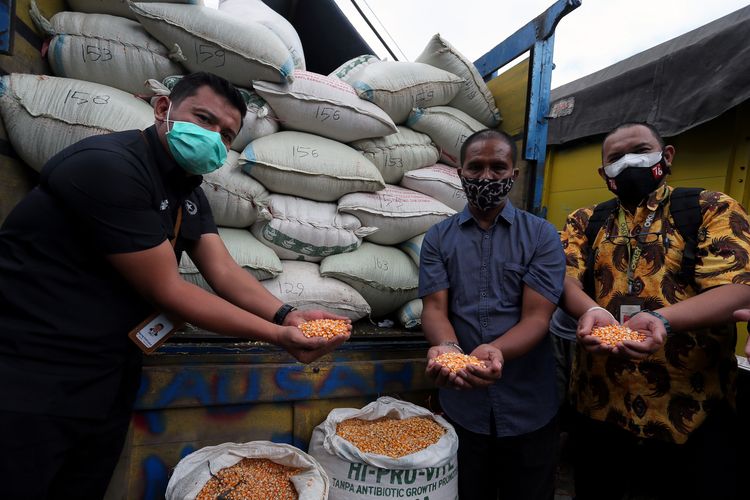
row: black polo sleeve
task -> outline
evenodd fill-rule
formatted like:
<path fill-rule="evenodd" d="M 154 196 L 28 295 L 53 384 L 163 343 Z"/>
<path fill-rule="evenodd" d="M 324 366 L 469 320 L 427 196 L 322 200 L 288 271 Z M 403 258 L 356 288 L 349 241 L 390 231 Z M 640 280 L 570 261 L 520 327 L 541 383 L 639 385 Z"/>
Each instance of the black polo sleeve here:
<path fill-rule="evenodd" d="M 154 187 L 150 182 L 144 165 L 120 152 L 103 149 L 90 148 L 78 150 L 66 156 L 54 158 L 52 164 L 47 165 L 48 172 L 43 172 L 43 186 L 68 210 L 81 222 L 81 228 L 104 254 L 126 253 L 148 249 L 158 245 L 167 238 L 160 214 L 154 207 Z"/>

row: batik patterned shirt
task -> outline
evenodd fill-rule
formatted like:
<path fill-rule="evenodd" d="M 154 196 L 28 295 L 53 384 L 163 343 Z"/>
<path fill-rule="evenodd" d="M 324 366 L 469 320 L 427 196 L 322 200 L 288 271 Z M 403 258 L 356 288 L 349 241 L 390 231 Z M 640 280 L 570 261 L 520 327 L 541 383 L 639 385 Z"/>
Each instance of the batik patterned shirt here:
<path fill-rule="evenodd" d="M 734 353 L 736 339 L 733 324 L 670 334 L 662 348 L 644 360 L 639 361 L 603 354 L 593 354 L 578 346 L 572 370 L 571 389 L 575 406 L 579 412 L 593 419 L 613 423 L 641 437 L 684 444 L 691 432 L 701 424 L 714 406 L 728 402 L 734 404 L 736 365 Z M 702 219 L 697 235 L 698 245 L 693 285 L 679 277 L 685 242 L 669 212 L 672 187 L 664 186 L 652 193 L 645 205 L 640 205 L 633 214 L 621 209 L 631 235 L 647 232 L 654 234 L 641 243 L 642 253 L 633 274 L 632 296 L 639 298 L 644 309 L 655 310 L 686 299 L 714 287 L 734 283 L 750 285 L 750 225 L 747 214 L 739 203 L 723 193 L 704 191 L 698 196 Z M 591 245 L 586 241 L 585 230 L 594 207 L 578 210 L 569 216 L 561 237 L 566 255 L 566 275 L 583 282 L 588 252 L 594 250 L 594 300 L 618 318 L 620 305 L 628 298 L 627 269 L 638 242 L 631 238 L 630 248 L 613 237 L 621 233 L 617 211 L 605 221 Z M 646 230 L 642 229 L 650 213 L 654 215 L 652 225 Z"/>

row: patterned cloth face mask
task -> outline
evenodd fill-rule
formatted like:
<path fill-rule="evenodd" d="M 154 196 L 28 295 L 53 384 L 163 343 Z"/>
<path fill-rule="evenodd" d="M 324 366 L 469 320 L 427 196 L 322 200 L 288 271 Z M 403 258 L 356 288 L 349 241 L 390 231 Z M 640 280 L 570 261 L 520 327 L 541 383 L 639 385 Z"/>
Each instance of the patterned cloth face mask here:
<path fill-rule="evenodd" d="M 461 182 L 468 201 L 470 205 L 481 211 L 486 211 L 494 209 L 503 203 L 506 199 L 513 186 L 515 179 L 512 177 L 502 179 L 468 178 L 461 176 Z"/>
<path fill-rule="evenodd" d="M 190 174 L 201 175 L 215 171 L 223 165 L 227 156 L 227 151 L 219 133 L 205 129 L 191 122 L 168 120 L 172 104 L 170 103 L 166 119 L 167 125 L 172 124 L 166 135 L 166 140 L 173 157 L 178 164 Z"/>

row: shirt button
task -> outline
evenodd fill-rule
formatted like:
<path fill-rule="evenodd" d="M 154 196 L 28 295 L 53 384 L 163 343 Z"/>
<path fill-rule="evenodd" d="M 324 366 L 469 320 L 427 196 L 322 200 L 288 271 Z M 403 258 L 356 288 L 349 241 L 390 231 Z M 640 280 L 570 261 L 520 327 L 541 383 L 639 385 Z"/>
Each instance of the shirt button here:
<path fill-rule="evenodd" d="M 486 297 L 487 294 L 485 293 L 487 292 L 483 292 L 480 294 L 484 297 Z"/>
<path fill-rule="evenodd" d="M 486 321 L 481 324 L 485 327 L 487 326 L 487 322 Z"/>
<path fill-rule="evenodd" d="M 484 239 L 489 239 L 489 235 L 486 235 L 485 234 Z"/>

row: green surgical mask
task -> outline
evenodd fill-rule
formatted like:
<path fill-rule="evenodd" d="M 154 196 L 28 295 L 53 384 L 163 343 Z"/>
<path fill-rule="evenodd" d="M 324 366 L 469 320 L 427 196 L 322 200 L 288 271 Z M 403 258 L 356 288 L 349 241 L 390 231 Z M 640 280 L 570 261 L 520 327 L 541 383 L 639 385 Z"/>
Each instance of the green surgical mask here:
<path fill-rule="evenodd" d="M 214 171 L 221 167 L 227 158 L 227 151 L 219 133 L 205 129 L 191 122 L 175 121 L 169 120 L 169 114 L 171 110 L 171 102 L 166 119 L 167 125 L 172 124 L 166 135 L 166 139 L 170 152 L 177 163 L 188 173 L 196 175 L 203 175 Z"/>

